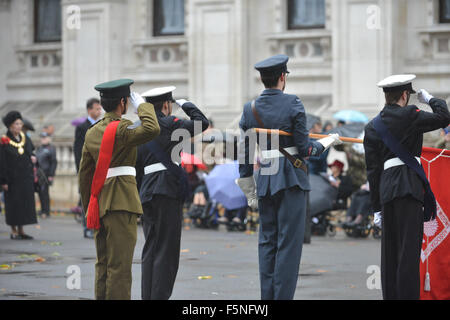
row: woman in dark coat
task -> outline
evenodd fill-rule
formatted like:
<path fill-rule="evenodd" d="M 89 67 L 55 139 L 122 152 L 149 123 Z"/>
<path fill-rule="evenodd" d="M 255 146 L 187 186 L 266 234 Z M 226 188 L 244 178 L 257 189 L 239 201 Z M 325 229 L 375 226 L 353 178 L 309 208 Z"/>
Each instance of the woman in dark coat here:
<path fill-rule="evenodd" d="M 1 138 L 0 149 L 0 184 L 4 192 L 6 219 L 6 224 L 10 225 L 12 230 L 11 239 L 17 240 L 24 239 L 34 239 L 24 233 L 23 226 L 37 223 L 34 195 L 34 174 L 32 161 L 36 161 L 33 151 L 33 147 L 30 139 L 21 131 L 23 124 L 21 114 L 16 111 L 11 111 L 3 118 L 3 122 L 8 129 L 7 134 Z"/>

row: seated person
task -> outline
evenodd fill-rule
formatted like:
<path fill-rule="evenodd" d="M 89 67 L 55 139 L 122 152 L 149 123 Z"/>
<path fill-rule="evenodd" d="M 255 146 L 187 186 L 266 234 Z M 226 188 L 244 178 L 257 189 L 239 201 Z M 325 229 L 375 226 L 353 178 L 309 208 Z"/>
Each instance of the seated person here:
<path fill-rule="evenodd" d="M 208 204 L 209 196 L 208 191 L 206 185 L 202 182 L 194 191 L 194 192 L 192 204 L 188 214 L 191 218 L 196 218 L 201 216 L 204 212 L 205 211 Z"/>
<path fill-rule="evenodd" d="M 346 221 L 343 225 L 350 226 L 360 224 L 364 219 L 366 217 L 370 214 L 371 210 L 371 205 L 369 183 L 367 182 L 361 186 L 360 189 L 353 194 L 351 204 L 347 212 L 346 217 Z"/>
<path fill-rule="evenodd" d="M 224 215 L 217 220 L 221 223 L 227 223 L 231 220 L 233 223 L 240 224 L 245 220 L 247 213 L 247 206 L 244 207 L 232 210 L 230 210 L 226 209 Z"/>
<path fill-rule="evenodd" d="M 332 174 L 328 176 L 328 180 L 332 186 L 338 189 L 338 191 L 334 207 L 337 209 L 347 208 L 346 207 L 347 198 L 352 194 L 354 188 L 352 180 L 349 176 L 343 174 L 344 163 L 338 160 L 336 160 L 328 166 L 331 170 Z"/>

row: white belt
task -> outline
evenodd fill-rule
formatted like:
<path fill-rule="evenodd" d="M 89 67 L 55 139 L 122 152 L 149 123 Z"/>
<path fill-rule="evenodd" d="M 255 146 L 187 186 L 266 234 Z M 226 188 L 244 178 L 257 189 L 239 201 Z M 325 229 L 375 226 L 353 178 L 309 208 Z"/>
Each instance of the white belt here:
<path fill-rule="evenodd" d="M 384 170 L 386 170 L 392 167 L 397 166 L 403 165 L 405 164 L 401 159 L 397 157 L 398 158 L 393 158 L 386 161 L 385 160 L 384 166 Z M 421 163 L 420 157 L 415 157 L 419 164 Z"/>
<path fill-rule="evenodd" d="M 158 163 L 154 164 L 144 167 L 144 173 L 145 175 L 150 174 L 156 172 L 167 170 L 167 167 L 161 163 Z M 176 162 L 173 162 L 177 165 L 180 165 Z"/>
<path fill-rule="evenodd" d="M 134 167 L 126 166 L 120 166 L 122 167 L 109 168 L 107 174 L 107 179 L 112 177 L 123 176 L 136 176 L 136 171 Z"/>
<path fill-rule="evenodd" d="M 284 155 L 278 150 L 265 150 L 261 152 L 261 154 L 263 159 L 270 159 L 284 157 Z M 295 146 L 293 147 L 283 148 L 291 155 L 295 155 L 299 153 L 297 148 Z"/>

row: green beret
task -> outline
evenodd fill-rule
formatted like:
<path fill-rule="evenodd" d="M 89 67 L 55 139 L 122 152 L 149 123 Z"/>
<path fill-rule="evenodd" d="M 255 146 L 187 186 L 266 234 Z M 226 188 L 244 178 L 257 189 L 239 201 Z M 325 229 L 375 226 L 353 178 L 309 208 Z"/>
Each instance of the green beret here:
<path fill-rule="evenodd" d="M 135 82 L 130 79 L 119 79 L 99 84 L 95 86 L 95 90 L 100 91 L 100 98 L 108 98 L 110 99 L 126 97 L 130 96 L 130 86 Z"/>

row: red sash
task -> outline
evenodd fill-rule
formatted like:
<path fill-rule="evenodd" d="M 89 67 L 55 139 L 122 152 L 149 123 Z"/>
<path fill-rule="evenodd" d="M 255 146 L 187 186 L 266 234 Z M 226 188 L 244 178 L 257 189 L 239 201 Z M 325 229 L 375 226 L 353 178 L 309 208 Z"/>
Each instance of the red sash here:
<path fill-rule="evenodd" d="M 98 198 L 106 179 L 112 156 L 114 145 L 117 127 L 120 121 L 113 121 L 106 127 L 101 144 L 97 163 L 91 187 L 91 193 L 87 215 L 87 229 L 100 229 L 99 209 Z"/>

